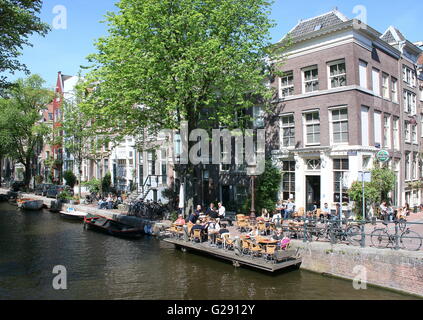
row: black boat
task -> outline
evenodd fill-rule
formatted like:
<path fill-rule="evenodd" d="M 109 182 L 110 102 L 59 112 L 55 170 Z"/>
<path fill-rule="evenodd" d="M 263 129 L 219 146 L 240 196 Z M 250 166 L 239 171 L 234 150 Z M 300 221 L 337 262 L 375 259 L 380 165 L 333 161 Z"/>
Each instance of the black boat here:
<path fill-rule="evenodd" d="M 133 227 L 114 220 L 99 216 L 90 216 L 88 217 L 84 217 L 84 228 L 86 228 L 98 231 L 119 237 L 132 238 L 138 238 L 142 236 L 145 231 L 142 229 Z"/>

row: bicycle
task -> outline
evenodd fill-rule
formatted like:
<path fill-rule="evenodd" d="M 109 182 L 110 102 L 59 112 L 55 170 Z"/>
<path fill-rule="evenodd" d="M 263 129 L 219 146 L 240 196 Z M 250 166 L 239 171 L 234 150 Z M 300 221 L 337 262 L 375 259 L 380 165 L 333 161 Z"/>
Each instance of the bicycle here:
<path fill-rule="evenodd" d="M 372 245 L 377 248 L 387 248 L 391 245 L 395 248 L 397 244 L 398 230 L 401 231 L 401 235 L 399 237 L 399 242 L 400 248 L 407 250 L 413 251 L 417 251 L 421 248 L 422 244 L 422 239 L 419 234 L 407 228 L 406 221 L 402 219 L 400 220 L 394 220 L 396 232 L 390 233 L 388 229 L 388 223 L 384 221 L 383 223 L 385 227 L 383 228 L 377 228 L 370 234 L 371 240 Z"/>
<path fill-rule="evenodd" d="M 325 239 L 335 244 L 341 242 L 347 242 L 352 245 L 359 246 L 361 243 L 362 236 L 360 227 L 358 225 L 349 223 L 345 228 L 340 225 L 338 220 L 330 220 L 326 222 L 325 226 L 320 228 L 315 225 L 312 225 L 311 228 L 307 228 L 306 235 L 307 239 L 314 240 Z"/>

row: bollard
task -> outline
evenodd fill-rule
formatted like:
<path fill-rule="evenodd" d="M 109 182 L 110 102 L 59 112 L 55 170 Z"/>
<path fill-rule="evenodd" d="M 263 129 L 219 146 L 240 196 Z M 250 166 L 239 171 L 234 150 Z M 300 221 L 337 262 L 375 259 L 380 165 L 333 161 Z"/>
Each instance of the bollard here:
<path fill-rule="evenodd" d="M 365 223 L 361 224 L 361 239 L 360 243 L 362 248 L 366 247 L 365 246 Z"/>

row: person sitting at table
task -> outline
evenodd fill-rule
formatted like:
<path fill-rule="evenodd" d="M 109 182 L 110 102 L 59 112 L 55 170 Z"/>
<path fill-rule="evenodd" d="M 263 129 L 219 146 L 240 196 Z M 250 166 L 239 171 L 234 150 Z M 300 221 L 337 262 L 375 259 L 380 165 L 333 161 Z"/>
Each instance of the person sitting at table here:
<path fill-rule="evenodd" d="M 99 200 L 98 203 L 98 209 L 106 209 L 107 207 L 107 201 L 103 200 L 105 199 L 103 198 Z"/>
<path fill-rule="evenodd" d="M 280 241 L 281 240 L 284 238 L 282 231 L 282 229 L 281 228 L 277 228 L 276 234 L 272 235 L 272 239 Z"/>
<path fill-rule="evenodd" d="M 251 237 L 256 237 L 260 235 L 258 234 L 260 234 L 257 226 L 253 226 L 251 231 L 246 235 L 249 235 Z"/>
<path fill-rule="evenodd" d="M 205 213 L 205 214 L 211 218 L 215 218 L 214 219 L 218 218 L 218 212 L 214 207 L 214 203 L 210 203 L 210 205 L 207 209 Z"/>
<path fill-rule="evenodd" d="M 189 217 L 189 219 L 188 219 L 191 223 L 196 224 L 197 220 L 198 220 L 199 216 L 197 213 L 197 211 L 194 211 Z"/>
<path fill-rule="evenodd" d="M 222 235 L 227 233 L 228 234 L 229 234 L 229 230 L 227 228 L 227 224 L 225 223 L 224 222 L 221 226 L 221 227 L 218 232 L 219 232 L 220 235 L 222 236 Z"/>
<path fill-rule="evenodd" d="M 219 233 L 220 227 L 219 219 L 216 220 L 212 218 L 208 225 L 208 234 L 211 241 L 211 244 L 215 244 L 216 242 L 216 235 Z"/>
<path fill-rule="evenodd" d="M 265 208 L 263 208 L 262 211 L 261 216 L 265 221 L 269 221 L 270 220 L 270 216 L 267 209 Z"/>
<path fill-rule="evenodd" d="M 175 224 L 180 225 L 185 225 L 186 221 L 185 223 L 185 219 L 184 219 L 182 214 L 181 213 L 178 217 L 178 218 L 175 222 Z"/>
<path fill-rule="evenodd" d="M 328 208 L 328 203 L 325 203 L 323 209 L 322 207 L 322 212 L 319 217 L 322 221 L 326 215 L 327 220 L 331 220 L 331 211 L 329 207 Z"/>
<path fill-rule="evenodd" d="M 271 221 L 277 225 L 280 225 L 282 221 L 280 220 L 282 220 L 282 216 L 280 211 L 275 210 L 273 215 Z"/>
<path fill-rule="evenodd" d="M 198 216 L 203 215 L 203 211 L 201 205 L 197 205 L 195 212 Z"/>
<path fill-rule="evenodd" d="M 197 229 L 201 231 L 201 241 L 203 241 L 204 237 L 204 228 L 200 221 L 198 220 L 197 219 L 196 223 L 191 229 L 190 235 L 192 236 L 194 234 L 194 230 L 198 230 Z"/>

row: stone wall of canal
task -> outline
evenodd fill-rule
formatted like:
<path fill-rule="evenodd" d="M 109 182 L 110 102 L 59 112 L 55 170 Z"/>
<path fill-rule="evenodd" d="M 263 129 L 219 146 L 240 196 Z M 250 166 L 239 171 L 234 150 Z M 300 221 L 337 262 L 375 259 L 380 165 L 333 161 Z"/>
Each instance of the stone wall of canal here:
<path fill-rule="evenodd" d="M 401 250 L 353 247 L 346 245 L 331 245 L 330 243 L 318 242 L 305 243 L 301 241 L 293 241 L 293 246 L 300 249 L 302 256 L 302 264 L 300 268 L 314 272 L 343 278 L 353 280 L 358 274 L 359 270 L 365 270 L 368 284 L 374 285 L 407 293 L 423 297 L 423 251 L 415 252 Z M 354 269 L 357 265 L 365 268 Z"/>

